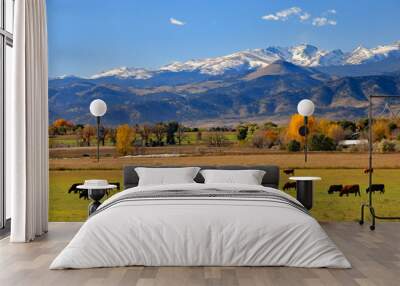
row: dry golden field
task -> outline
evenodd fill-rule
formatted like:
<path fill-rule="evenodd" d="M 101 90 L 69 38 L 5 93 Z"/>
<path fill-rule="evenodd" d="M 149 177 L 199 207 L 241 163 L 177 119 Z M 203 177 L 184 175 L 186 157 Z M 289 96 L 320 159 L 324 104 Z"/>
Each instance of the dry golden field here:
<path fill-rule="evenodd" d="M 297 153 L 271 152 L 270 153 L 248 154 L 231 154 L 183 155 L 172 157 L 102 157 L 98 163 L 93 157 L 67 158 L 54 158 L 50 159 L 50 170 L 57 170 L 92 169 L 102 170 L 121 169 L 125 165 L 161 166 L 166 165 L 231 165 L 277 165 L 282 168 L 297 168 L 301 169 L 306 168 L 331 169 L 348 169 L 355 168 L 362 169 L 368 166 L 368 153 L 343 153 L 345 152 L 310 153 L 308 163 L 304 164 L 304 156 L 301 152 Z M 384 169 L 400 169 L 400 153 L 376 153 L 374 156 L 374 167 Z"/>

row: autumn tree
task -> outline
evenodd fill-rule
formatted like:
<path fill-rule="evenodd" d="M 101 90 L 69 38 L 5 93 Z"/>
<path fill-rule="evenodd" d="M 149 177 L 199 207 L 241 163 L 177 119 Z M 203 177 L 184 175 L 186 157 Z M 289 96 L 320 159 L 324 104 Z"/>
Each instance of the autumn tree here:
<path fill-rule="evenodd" d="M 265 140 L 266 138 L 266 143 L 269 148 L 271 147 L 278 141 L 279 137 L 279 130 L 275 128 L 269 128 L 264 132 Z"/>
<path fill-rule="evenodd" d="M 62 126 L 67 127 L 72 127 L 75 125 L 70 121 L 66 120 L 62 118 L 55 120 L 52 125 L 57 128 Z"/>
<path fill-rule="evenodd" d="M 255 132 L 252 138 L 252 145 L 257 148 L 263 148 L 267 145 L 266 141 L 265 132 L 264 130 L 259 130 Z"/>
<path fill-rule="evenodd" d="M 96 128 L 95 128 L 92 126 L 87 124 L 87 126 L 86 124 L 82 130 L 81 137 L 83 141 L 84 145 L 89 146 L 90 146 L 90 142 L 92 137 L 95 136 L 96 132 Z"/>
<path fill-rule="evenodd" d="M 227 142 L 227 140 L 225 136 L 223 131 L 213 131 L 208 134 L 207 139 L 209 146 L 217 147 L 221 147 L 225 145 Z"/>
<path fill-rule="evenodd" d="M 164 143 L 164 139 L 166 135 L 167 129 L 164 123 L 162 122 L 155 124 L 152 129 L 155 137 L 155 142 L 157 146 L 162 146 Z"/>
<path fill-rule="evenodd" d="M 299 128 L 304 125 L 304 117 L 298 114 L 293 114 L 295 115 L 292 115 L 287 129 L 286 134 L 288 140 L 295 140 L 299 142 L 304 141 L 303 137 L 299 134 Z M 308 127 L 311 132 L 313 130 L 315 125 L 315 120 L 312 116 L 308 118 Z"/>
<path fill-rule="evenodd" d="M 376 120 L 372 126 L 373 140 L 374 141 L 380 141 L 383 139 L 388 138 L 390 131 L 387 122 L 386 122 L 383 120 Z"/>
<path fill-rule="evenodd" d="M 340 142 L 338 141 L 344 140 L 345 136 L 345 132 L 343 128 L 338 124 L 330 124 L 327 131 L 326 135 L 330 138 L 337 144 Z"/>
<path fill-rule="evenodd" d="M 337 122 L 344 130 L 348 130 L 354 133 L 355 132 L 357 131 L 357 127 L 356 123 L 352 122 L 354 121 L 345 120 L 341 120 Z"/>
<path fill-rule="evenodd" d="M 178 142 L 179 145 L 181 145 L 183 140 L 187 137 L 185 133 L 185 128 L 182 124 L 178 124 L 178 128 L 176 134 L 176 138 Z"/>
<path fill-rule="evenodd" d="M 132 149 L 132 142 L 134 135 L 133 137 L 133 132 L 132 128 L 130 128 L 128 124 L 124 124 L 117 127 L 116 136 L 116 149 L 119 154 L 123 155 L 127 155 Z"/>
<path fill-rule="evenodd" d="M 74 128 L 74 124 L 70 121 L 68 121 L 62 118 L 55 120 L 51 126 L 53 127 L 52 132 L 53 130 L 53 135 L 63 135 L 70 131 Z"/>
<path fill-rule="evenodd" d="M 105 137 L 110 143 L 111 141 L 111 144 L 115 146 L 116 142 L 116 129 L 114 128 L 107 128 L 106 131 L 106 137 Z"/>
<path fill-rule="evenodd" d="M 142 140 L 144 146 L 148 146 L 149 144 L 150 138 L 152 133 L 152 129 L 150 125 L 147 124 L 143 124 L 139 129 L 139 133 Z"/>
<path fill-rule="evenodd" d="M 332 123 L 327 119 L 323 118 L 317 121 L 317 129 L 319 133 L 327 135 L 329 132 L 329 128 L 331 127 Z"/>
<path fill-rule="evenodd" d="M 83 132 L 83 130 L 84 126 L 79 126 L 79 128 L 75 129 L 75 133 L 77 146 L 81 147 L 82 146 L 84 145 Z"/>

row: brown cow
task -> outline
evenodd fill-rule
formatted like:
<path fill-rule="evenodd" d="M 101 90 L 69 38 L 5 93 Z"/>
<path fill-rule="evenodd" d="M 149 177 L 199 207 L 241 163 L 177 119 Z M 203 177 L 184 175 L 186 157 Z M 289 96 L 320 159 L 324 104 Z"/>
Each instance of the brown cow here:
<path fill-rule="evenodd" d="M 359 196 L 361 196 L 360 191 L 360 186 L 357 184 L 353 185 L 345 185 L 340 192 L 340 196 L 343 196 L 345 193 L 347 196 L 351 193 L 354 193 L 356 197 L 358 193 Z"/>
<path fill-rule="evenodd" d="M 283 188 L 283 190 L 288 190 L 292 189 L 296 190 L 296 182 L 289 182 L 285 183 L 285 184 Z"/>
<path fill-rule="evenodd" d="M 364 174 L 373 173 L 374 169 L 372 168 L 368 168 L 364 169 Z"/>

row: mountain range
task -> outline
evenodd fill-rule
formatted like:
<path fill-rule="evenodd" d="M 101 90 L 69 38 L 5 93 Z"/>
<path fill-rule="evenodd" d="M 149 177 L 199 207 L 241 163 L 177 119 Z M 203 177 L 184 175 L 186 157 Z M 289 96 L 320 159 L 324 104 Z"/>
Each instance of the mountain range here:
<path fill-rule="evenodd" d="M 315 101 L 317 115 L 324 116 L 334 119 L 364 117 L 366 112 L 368 94 L 381 94 L 400 95 L 400 41 L 391 44 L 379 46 L 371 49 L 359 47 L 350 52 L 344 52 L 338 49 L 329 51 L 305 44 L 287 48 L 281 47 L 247 50 L 219 57 L 171 63 L 154 70 L 122 67 L 104 71 L 89 77 L 65 76 L 49 79 L 49 96 L 50 120 L 62 117 L 78 123 L 92 122 L 88 107 L 93 98 L 101 98 L 107 102 L 109 109 L 104 119 L 110 125 L 178 120 L 191 125 L 208 125 L 235 124 L 241 121 L 286 121 L 289 115 L 296 112 L 296 104 L 303 98 L 309 98 Z M 377 110 L 384 103 L 378 101 Z"/>

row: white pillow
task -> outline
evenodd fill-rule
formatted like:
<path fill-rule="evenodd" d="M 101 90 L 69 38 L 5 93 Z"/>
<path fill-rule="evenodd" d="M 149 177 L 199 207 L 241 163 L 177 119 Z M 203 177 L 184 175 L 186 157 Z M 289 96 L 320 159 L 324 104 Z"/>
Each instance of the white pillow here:
<path fill-rule="evenodd" d="M 154 168 L 138 167 L 134 169 L 138 175 L 139 179 L 138 185 L 141 186 L 155 185 L 176 184 L 195 183 L 194 179 L 198 173 L 200 169 L 199 167 L 193 167 L 171 168 Z"/>
<path fill-rule="evenodd" d="M 205 169 L 200 172 L 204 178 L 206 184 L 215 183 L 245 184 L 252 185 L 261 185 L 264 176 L 266 172 L 261 170 L 223 170 Z"/>

